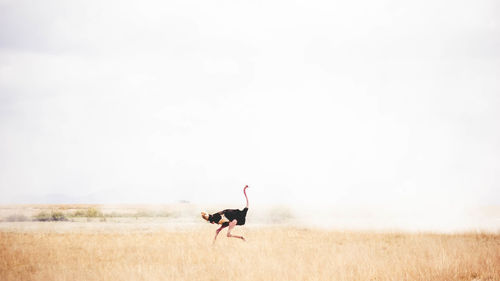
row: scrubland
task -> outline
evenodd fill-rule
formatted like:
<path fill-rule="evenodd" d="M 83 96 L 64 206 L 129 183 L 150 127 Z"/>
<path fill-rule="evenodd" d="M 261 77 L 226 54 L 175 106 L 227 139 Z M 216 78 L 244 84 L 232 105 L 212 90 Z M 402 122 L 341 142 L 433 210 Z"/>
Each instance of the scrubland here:
<path fill-rule="evenodd" d="M 244 235 L 247 241 L 225 237 L 226 229 L 219 236 L 216 243 L 212 244 L 216 226 L 203 223 L 185 225 L 181 227 L 157 227 L 169 223 L 167 219 L 156 217 L 146 219 L 136 218 L 102 221 L 99 217 L 81 221 L 23 222 L 0 222 L 0 280 L 5 281 L 37 280 L 41 281 L 78 280 L 475 280 L 500 280 L 500 234 L 496 232 L 473 232 L 451 233 L 375 231 L 363 230 L 330 230 L 281 224 L 237 226 L 232 234 Z M 39 210 L 33 211 L 31 215 L 35 217 Z M 75 213 L 74 208 L 67 212 Z"/>

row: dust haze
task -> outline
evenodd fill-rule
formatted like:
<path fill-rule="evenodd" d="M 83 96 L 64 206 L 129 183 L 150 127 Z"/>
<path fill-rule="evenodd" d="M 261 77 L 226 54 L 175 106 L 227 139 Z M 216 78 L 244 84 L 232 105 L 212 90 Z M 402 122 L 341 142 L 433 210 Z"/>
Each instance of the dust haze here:
<path fill-rule="evenodd" d="M 249 223 L 281 222 L 322 227 L 427 230 L 499 229 L 500 181 L 500 95 L 500 9 L 497 1 L 420 1 L 415 3 L 394 1 L 191 1 L 143 2 L 139 5 L 129 1 L 49 1 L 35 2 L 0 0 L 0 199 L 0 204 L 134 204 L 167 205 L 182 202 L 198 207 L 188 217 L 213 205 L 213 209 L 243 208 L 242 187 L 248 183 L 251 208 Z"/>

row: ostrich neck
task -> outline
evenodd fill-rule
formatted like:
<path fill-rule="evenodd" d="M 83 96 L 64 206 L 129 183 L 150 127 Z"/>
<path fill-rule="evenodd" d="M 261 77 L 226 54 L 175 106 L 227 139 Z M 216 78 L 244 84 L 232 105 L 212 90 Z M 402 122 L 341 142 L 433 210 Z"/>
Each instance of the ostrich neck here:
<path fill-rule="evenodd" d="M 244 191 L 244 193 L 246 200 L 246 208 L 250 207 L 249 206 L 248 198 L 246 192 L 246 188 L 242 191 Z"/>

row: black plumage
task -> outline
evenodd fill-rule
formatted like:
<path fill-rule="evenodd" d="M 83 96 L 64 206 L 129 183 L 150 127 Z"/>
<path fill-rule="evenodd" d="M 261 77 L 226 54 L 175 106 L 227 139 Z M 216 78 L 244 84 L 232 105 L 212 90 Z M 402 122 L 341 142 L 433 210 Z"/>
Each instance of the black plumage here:
<path fill-rule="evenodd" d="M 245 223 L 248 208 L 245 208 L 241 210 L 237 209 L 226 209 L 220 212 L 218 212 L 230 221 L 222 224 L 222 226 L 228 226 L 230 222 L 236 219 L 237 221 L 237 225 L 244 225 Z"/>

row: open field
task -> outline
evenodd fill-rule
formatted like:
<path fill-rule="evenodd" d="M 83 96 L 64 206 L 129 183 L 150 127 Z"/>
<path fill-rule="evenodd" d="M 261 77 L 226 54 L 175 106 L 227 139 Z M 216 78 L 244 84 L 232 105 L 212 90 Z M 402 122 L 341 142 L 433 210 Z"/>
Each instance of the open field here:
<path fill-rule="evenodd" d="M 366 230 L 337 228 L 333 229 L 299 226 L 291 213 L 284 209 L 271 208 L 274 218 L 265 212 L 254 211 L 249 218 L 247 225 L 235 228 L 233 233 L 246 236 L 247 242 L 225 237 L 226 231 L 221 232 L 215 246 L 212 241 L 216 227 L 203 222 L 199 216 L 199 207 L 185 204 L 165 206 L 130 205 L 126 206 L 98 205 L 32 205 L 0 207 L 0 281 L 42 280 L 76 280 L 475 280 L 500 280 L 500 235 L 499 231 L 417 232 L 386 229 Z M 41 213 L 58 213 L 63 221 L 37 221 Z M 493 220 L 489 220 L 494 229 L 498 229 L 496 212 L 491 212 Z M 264 218 L 269 219 L 265 224 L 256 224 Z"/>
<path fill-rule="evenodd" d="M 147 232 L 118 232 L 90 233 L 68 232 L 64 233 L 0 232 L 0 275 L 4 281 L 41 280 L 250 280 L 500 280 L 500 235 L 490 234 L 413 234 L 389 233 L 346 232 L 290 228 L 238 228 L 233 232 L 245 235 L 248 242 L 220 236 L 216 244 L 211 245 L 214 227 L 207 226 L 188 230 Z"/>

